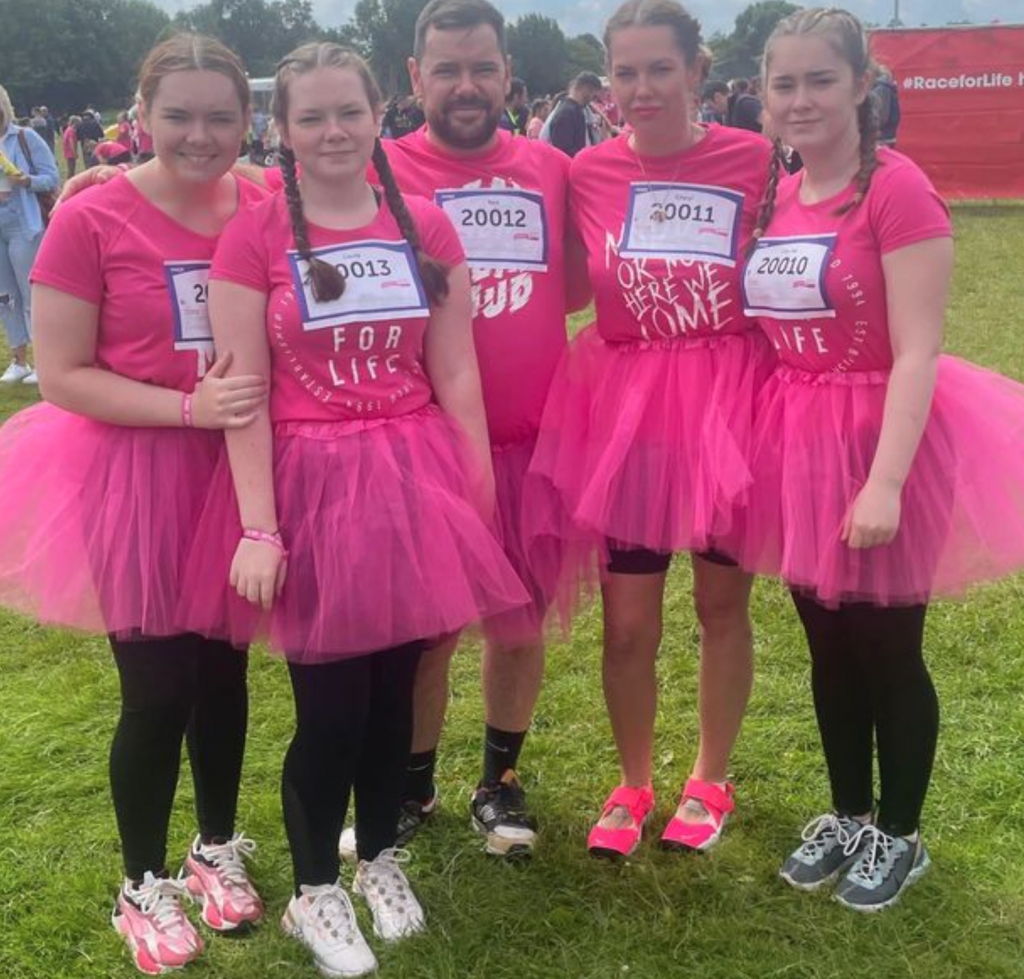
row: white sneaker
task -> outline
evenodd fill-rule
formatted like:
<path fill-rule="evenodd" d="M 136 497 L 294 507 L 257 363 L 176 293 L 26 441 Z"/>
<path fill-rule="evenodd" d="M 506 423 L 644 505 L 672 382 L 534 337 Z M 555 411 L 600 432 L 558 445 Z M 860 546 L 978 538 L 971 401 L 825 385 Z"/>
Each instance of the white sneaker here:
<path fill-rule="evenodd" d="M 360 932 L 351 900 L 340 884 L 314 886 L 301 885 L 301 897 L 292 897 L 282 918 L 282 927 L 286 933 L 296 938 L 310 950 L 321 973 L 332 978 L 361 976 L 376 970 L 377 963 L 373 953 Z"/>
<path fill-rule="evenodd" d="M 437 808 L 439 800 L 439 793 L 435 786 L 431 798 L 425 802 L 410 800 L 404 801 L 399 815 L 395 845 L 400 848 L 406 846 L 418 832 Z M 344 829 L 339 839 L 339 855 L 345 862 L 357 862 L 357 842 L 354 825 Z"/>
<path fill-rule="evenodd" d="M 12 361 L 2 375 L 0 375 L 0 383 L 18 383 L 22 381 L 33 373 L 32 369 L 27 365 L 21 364 Z"/>
<path fill-rule="evenodd" d="M 339 855 L 341 859 L 347 862 L 355 862 L 357 858 L 357 844 L 355 826 L 348 826 L 342 832 L 339 841 Z"/>
<path fill-rule="evenodd" d="M 27 374 L 21 379 L 21 383 L 27 385 L 38 385 L 38 378 L 35 369 L 30 369 L 28 374 Z"/>
<path fill-rule="evenodd" d="M 410 852 L 397 848 L 384 849 L 374 861 L 360 861 L 353 885 L 353 891 L 365 899 L 373 915 L 375 935 L 386 941 L 394 941 L 425 929 L 424 914 L 399 864 L 410 861 Z"/>

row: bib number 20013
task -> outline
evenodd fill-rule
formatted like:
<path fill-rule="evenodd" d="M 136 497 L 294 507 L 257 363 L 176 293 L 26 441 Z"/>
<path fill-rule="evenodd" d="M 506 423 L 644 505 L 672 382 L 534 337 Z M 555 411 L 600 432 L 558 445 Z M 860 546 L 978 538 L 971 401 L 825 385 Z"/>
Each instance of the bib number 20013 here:
<path fill-rule="evenodd" d="M 429 306 L 412 249 L 408 242 L 368 239 L 314 249 L 312 255 L 338 269 L 345 282 L 345 290 L 338 299 L 320 302 L 313 295 L 306 261 L 296 252 L 289 253 L 292 276 L 301 310 L 304 330 L 312 331 L 349 323 L 422 318 L 429 315 Z"/>

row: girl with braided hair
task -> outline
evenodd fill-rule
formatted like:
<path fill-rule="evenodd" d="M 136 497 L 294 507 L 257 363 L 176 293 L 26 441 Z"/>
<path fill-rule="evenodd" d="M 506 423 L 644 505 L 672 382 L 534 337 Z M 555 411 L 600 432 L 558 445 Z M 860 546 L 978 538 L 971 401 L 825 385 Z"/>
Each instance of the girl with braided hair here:
<path fill-rule="evenodd" d="M 929 866 L 918 828 L 937 743 L 938 700 L 921 652 L 927 604 L 933 594 L 960 594 L 971 583 L 1004 575 L 1024 565 L 1024 387 L 941 353 L 943 324 L 953 261 L 950 219 L 945 206 L 917 165 L 891 149 L 878 147 L 874 106 L 869 94 L 875 73 L 863 27 L 851 14 L 838 9 L 809 9 L 782 20 L 768 42 L 765 55 L 766 105 L 773 130 L 804 159 L 804 172 L 781 177 L 777 154 L 743 279 L 746 313 L 759 318 L 781 361 L 760 395 L 752 465 L 755 483 L 741 558 L 748 570 L 782 575 L 792 593 L 810 645 L 814 702 L 831 784 L 832 810 L 809 823 L 801 846 L 785 861 L 780 875 L 796 888 L 815 890 L 840 876 L 835 899 L 857 911 L 874 911 L 892 904 Z M 872 761 L 877 742 L 881 793 L 875 804 Z"/>
<path fill-rule="evenodd" d="M 525 603 L 527 596 L 486 524 L 493 506 L 493 481 L 471 326 L 469 274 L 455 230 L 440 208 L 399 192 L 378 139 L 382 98 L 363 60 L 333 44 L 313 43 L 288 54 L 277 71 L 274 111 L 281 135 L 285 191 L 240 217 L 225 231 L 211 271 L 210 311 L 218 349 L 232 352 L 233 368 L 270 377 L 270 404 L 241 439 L 230 439 L 198 532 L 193 588 L 188 599 L 192 628 L 242 644 L 260 632 L 287 658 L 298 720 L 283 770 L 283 812 L 294 865 L 295 892 L 283 920 L 327 975 L 357 975 L 375 968 L 374 956 L 359 931 L 348 895 L 339 883 L 338 843 L 351 791 L 355 793 L 359 863 L 353 888 L 371 907 L 376 935 L 390 941 L 423 929 L 424 917 L 401 868 L 409 854 L 394 847 L 411 738 L 413 681 L 425 641 Z M 366 183 L 371 155 L 384 190 Z"/>

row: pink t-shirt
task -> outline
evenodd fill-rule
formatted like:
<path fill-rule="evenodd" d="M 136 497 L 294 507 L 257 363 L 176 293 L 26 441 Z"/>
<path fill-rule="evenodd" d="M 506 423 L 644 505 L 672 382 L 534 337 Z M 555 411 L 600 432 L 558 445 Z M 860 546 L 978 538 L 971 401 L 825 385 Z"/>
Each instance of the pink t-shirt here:
<path fill-rule="evenodd" d="M 400 140 L 383 142 L 397 180 L 403 192 L 421 195 L 445 207 L 459 234 L 471 269 L 475 339 L 491 443 L 497 445 L 520 442 L 535 436 L 554 371 L 566 344 L 564 262 L 568 158 L 549 145 L 499 132 L 497 146 L 484 154 L 467 158 L 449 155 L 427 139 L 425 127 Z"/>
<path fill-rule="evenodd" d="M 952 235 L 948 209 L 917 165 L 895 150 L 879 149 L 879 163 L 863 203 L 840 217 L 833 212 L 855 194 L 854 183 L 832 198 L 810 205 L 799 201 L 802 173 L 785 178 L 779 185 L 773 219 L 744 270 L 744 304 L 748 315 L 756 316 L 774 346 L 782 363 L 814 373 L 883 370 L 891 367 L 893 356 L 889 337 L 882 255 L 923 240 Z"/>
<path fill-rule="evenodd" d="M 430 319 L 425 294 L 411 253 L 391 213 L 383 202 L 374 220 L 363 228 L 340 231 L 309 225 L 309 242 L 317 256 L 343 269 L 347 287 L 339 301 L 317 304 L 303 283 L 304 267 L 296 252 L 284 194 L 276 194 L 256 207 L 238 214 L 222 234 L 210 276 L 245 286 L 268 295 L 266 324 L 272 359 L 271 417 L 275 421 L 317 422 L 390 417 L 408 414 L 428 404 L 434 396 L 423 363 L 423 339 Z M 424 252 L 451 267 L 465 260 L 452 224 L 438 208 L 418 197 L 405 198 L 418 230 Z"/>
<path fill-rule="evenodd" d="M 78 142 L 76 132 L 73 126 L 68 125 L 64 130 L 62 136 L 63 155 L 65 159 L 72 160 L 76 158 Z"/>
<path fill-rule="evenodd" d="M 94 150 L 94 156 L 102 163 L 107 163 L 118 158 L 130 153 L 130 149 L 121 143 L 116 141 L 105 141 L 98 144 Z"/>
<path fill-rule="evenodd" d="M 702 140 L 683 152 L 666 157 L 639 158 L 624 135 L 582 151 L 573 159 L 570 176 L 570 208 L 586 245 L 600 336 L 611 342 L 676 339 L 737 333 L 755 326 L 744 314 L 739 287 L 742 250 L 753 229 L 766 184 L 771 147 L 764 137 L 741 130 L 711 125 Z"/>
<path fill-rule="evenodd" d="M 124 175 L 81 193 L 59 207 L 42 243 L 31 274 L 31 281 L 55 288 L 99 307 L 96 365 L 135 380 L 191 392 L 212 361 L 213 348 L 206 308 L 207 276 L 218 238 L 200 235 L 180 225 L 142 195 Z M 240 212 L 265 197 L 266 192 L 249 181 L 238 180 Z"/>

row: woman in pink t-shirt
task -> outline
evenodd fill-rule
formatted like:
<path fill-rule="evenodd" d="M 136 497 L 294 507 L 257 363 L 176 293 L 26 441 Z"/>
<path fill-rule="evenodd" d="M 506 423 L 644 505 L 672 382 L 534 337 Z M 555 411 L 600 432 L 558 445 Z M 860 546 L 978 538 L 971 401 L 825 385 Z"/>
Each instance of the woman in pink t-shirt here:
<path fill-rule="evenodd" d="M 81 117 L 74 115 L 69 118 L 68 123 L 62 134 L 62 151 L 66 166 L 66 178 L 74 177 L 76 171 L 78 154 L 78 141 L 76 127 L 81 121 Z"/>
<path fill-rule="evenodd" d="M 117 134 L 114 140 L 124 146 L 126 152 L 131 153 L 132 149 L 132 128 L 129 119 L 129 112 L 123 111 L 118 114 L 117 121 Z"/>
<path fill-rule="evenodd" d="M 677 808 L 661 839 L 666 848 L 705 851 L 717 841 L 734 803 L 727 770 L 753 680 L 752 637 L 747 609 L 752 578 L 735 566 L 742 515 L 751 483 L 748 461 L 755 395 L 774 364 L 769 344 L 741 310 L 738 267 L 764 194 L 771 144 L 756 134 L 693 122 L 700 45 L 700 25 L 674 0 L 630 0 L 613 15 L 605 32 L 612 93 L 632 131 L 582 152 L 572 161 L 569 204 L 586 246 L 598 321 L 575 338 L 553 382 L 531 470 L 552 480 L 578 523 L 606 538 L 611 553 L 604 582 L 604 689 L 622 769 L 622 782 L 609 798 L 588 842 L 597 855 L 627 855 L 638 845 L 643 825 L 653 809 L 652 764 L 656 701 L 655 659 L 660 642 L 666 574 L 674 551 L 691 550 L 701 642 L 701 747 Z"/>
<path fill-rule="evenodd" d="M 187 891 L 203 904 L 203 920 L 223 931 L 259 919 L 262 907 L 243 866 L 253 844 L 235 831 L 235 814 L 246 732 L 246 655 L 225 644 L 182 633 L 179 604 L 185 560 L 223 441 L 220 430 L 247 425 L 267 393 L 259 375 L 224 377 L 229 359 L 214 361 L 206 305 L 206 277 L 219 232 L 234 213 L 265 194 L 229 174 L 248 121 L 248 83 L 237 57 L 213 39 L 181 34 L 154 48 L 141 69 L 142 107 L 156 141 L 157 159 L 61 205 L 44 240 L 32 273 L 34 333 L 41 389 L 48 402 L 18 413 L 0 430 L 0 603 L 52 624 L 108 633 L 121 680 L 122 710 L 110 757 L 111 786 L 127 874 L 112 917 L 141 970 L 150 974 L 183 965 L 202 951 L 202 940 L 179 906 Z M 167 835 L 186 730 L 197 801 L 200 831 L 186 857 L 184 878 L 167 875 Z"/>
<path fill-rule="evenodd" d="M 795 14 L 778 25 L 767 46 L 765 98 L 774 133 L 803 157 L 804 171 L 781 180 L 781 146 L 772 164 L 769 195 L 758 221 L 757 244 L 744 269 L 744 304 L 773 342 L 781 362 L 759 400 L 753 467 L 755 485 L 741 559 L 753 571 L 781 574 L 791 589 L 810 645 L 814 702 L 831 784 L 833 810 L 813 820 L 780 873 L 794 887 L 812 891 L 840 877 L 835 897 L 847 907 L 868 912 L 888 906 L 929 867 L 918 829 L 936 746 L 939 704 L 921 652 L 927 604 L 932 594 L 961 594 L 969 584 L 1024 567 L 1024 386 L 941 353 L 944 315 L 954 259 L 948 210 L 917 166 L 901 154 L 877 146 L 877 118 L 870 90 L 876 72 L 861 23 L 845 11 L 813 9 Z M 876 807 L 872 774 L 876 744 L 881 788 Z"/>
<path fill-rule="evenodd" d="M 351 791 L 355 794 L 358 858 L 354 889 L 370 904 L 377 934 L 391 940 L 423 929 L 423 914 L 405 879 L 395 841 L 411 739 L 413 682 L 425 641 L 525 603 L 527 595 L 481 515 L 493 511 L 493 475 L 471 328 L 469 273 L 454 227 L 435 204 L 400 194 L 379 139 L 381 95 L 361 58 L 334 45 L 313 43 L 286 56 L 278 71 L 274 103 L 281 139 L 285 190 L 235 220 L 222 239 L 212 271 L 211 312 L 218 347 L 233 354 L 233 369 L 270 376 L 272 398 L 253 426 L 227 437 L 227 452 L 199 526 L 196 571 L 189 586 L 194 628 L 245 643 L 265 624 L 269 642 L 288 659 L 298 721 L 282 775 L 284 817 L 293 860 L 296 890 L 285 914 L 285 925 L 329 975 L 356 975 L 374 968 L 374 957 L 359 932 L 347 892 L 339 883 L 339 838 Z M 365 172 L 371 157 L 384 190 L 368 185 Z"/>

